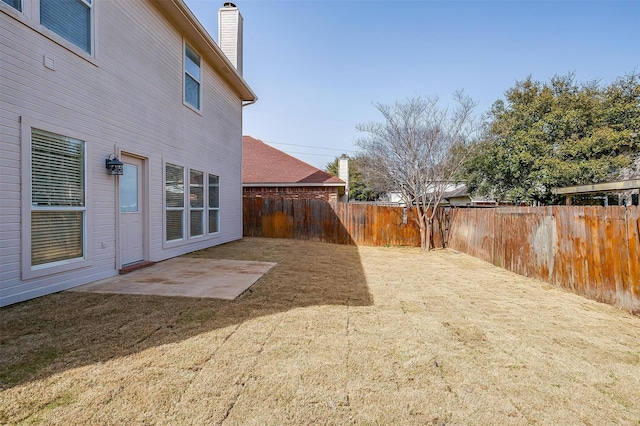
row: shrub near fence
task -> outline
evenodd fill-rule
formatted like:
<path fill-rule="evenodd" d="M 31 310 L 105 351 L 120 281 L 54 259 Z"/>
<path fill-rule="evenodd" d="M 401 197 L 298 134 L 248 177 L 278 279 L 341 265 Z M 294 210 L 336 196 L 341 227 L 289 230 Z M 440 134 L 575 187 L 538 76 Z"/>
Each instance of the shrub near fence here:
<path fill-rule="evenodd" d="M 514 207 L 490 209 L 462 209 L 453 211 L 449 247 L 469 254 L 522 275 L 529 276 L 564 287 L 576 293 L 640 314 L 640 209 L 636 207 L 551 206 L 547 207 Z"/>

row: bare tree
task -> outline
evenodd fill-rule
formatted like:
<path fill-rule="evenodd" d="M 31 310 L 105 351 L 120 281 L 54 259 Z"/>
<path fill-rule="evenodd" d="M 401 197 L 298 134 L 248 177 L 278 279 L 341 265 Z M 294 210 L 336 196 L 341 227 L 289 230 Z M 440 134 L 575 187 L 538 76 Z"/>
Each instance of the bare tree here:
<path fill-rule="evenodd" d="M 357 130 L 368 134 L 355 143 L 363 150 L 367 162 L 362 169 L 364 177 L 370 186 L 380 191 L 397 191 L 407 206 L 416 208 L 421 236 L 421 247 L 426 250 L 431 249 L 431 236 L 436 209 L 448 187 L 452 183 L 457 172 L 467 156 L 472 136 L 475 130 L 474 119 L 471 114 L 476 104 L 468 97 L 461 92 L 454 93 L 455 108 L 438 108 L 438 98 L 413 98 L 403 102 L 396 102 L 393 106 L 374 104 L 384 117 L 384 123 L 374 122 L 358 125 Z"/>

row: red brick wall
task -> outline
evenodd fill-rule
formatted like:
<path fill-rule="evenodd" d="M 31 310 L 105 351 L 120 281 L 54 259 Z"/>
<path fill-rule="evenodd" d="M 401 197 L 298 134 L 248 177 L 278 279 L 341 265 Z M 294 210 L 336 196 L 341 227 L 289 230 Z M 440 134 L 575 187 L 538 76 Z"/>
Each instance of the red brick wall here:
<path fill-rule="evenodd" d="M 338 187 L 245 187 L 243 190 L 243 196 L 250 198 L 265 197 L 263 198 L 274 197 L 292 199 L 319 199 L 327 201 L 336 201 L 338 196 Z"/>

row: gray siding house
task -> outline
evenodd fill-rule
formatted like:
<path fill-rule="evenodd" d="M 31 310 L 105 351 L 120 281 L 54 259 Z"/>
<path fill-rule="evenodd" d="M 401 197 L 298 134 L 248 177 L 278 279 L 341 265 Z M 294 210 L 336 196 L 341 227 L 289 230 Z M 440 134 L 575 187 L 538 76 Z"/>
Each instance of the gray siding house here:
<path fill-rule="evenodd" d="M 234 45 L 230 61 L 182 0 L 139 0 L 133 1 L 87 0 L 0 0 L 0 307 L 119 274 L 130 265 L 159 261 L 242 237 L 242 108 L 258 99 L 241 75 L 241 46 Z M 241 42 L 242 17 L 232 3 L 225 3 L 219 14 L 225 17 L 220 33 L 235 34 L 236 44 Z M 123 165 L 107 169 L 107 162 Z"/>

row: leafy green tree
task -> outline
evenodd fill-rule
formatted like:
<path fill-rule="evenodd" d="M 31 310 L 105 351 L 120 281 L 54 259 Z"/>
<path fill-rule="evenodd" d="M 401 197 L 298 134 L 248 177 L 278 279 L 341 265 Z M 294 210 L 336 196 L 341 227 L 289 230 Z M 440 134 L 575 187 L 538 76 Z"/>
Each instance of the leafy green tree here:
<path fill-rule="evenodd" d="M 367 186 L 363 178 L 361 170 L 364 163 L 362 155 L 358 155 L 353 157 L 347 156 L 349 159 L 349 200 L 362 201 L 374 201 L 378 199 L 380 193 Z M 339 177 L 338 169 L 339 157 L 337 157 L 332 161 L 327 164 L 325 170 L 328 173 L 334 176 Z"/>
<path fill-rule="evenodd" d="M 495 102 L 488 114 L 484 136 L 464 166 L 460 177 L 473 192 L 515 202 L 531 202 L 548 203 L 556 201 L 550 190 L 555 187 L 601 182 L 616 179 L 622 170 L 630 165 L 640 151 L 640 74 L 632 73 L 618 79 L 604 88 L 597 81 L 578 85 L 572 74 L 554 77 L 548 82 L 543 83 L 527 78 L 505 92 L 506 99 Z"/>

